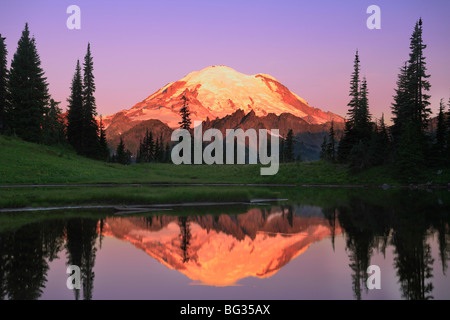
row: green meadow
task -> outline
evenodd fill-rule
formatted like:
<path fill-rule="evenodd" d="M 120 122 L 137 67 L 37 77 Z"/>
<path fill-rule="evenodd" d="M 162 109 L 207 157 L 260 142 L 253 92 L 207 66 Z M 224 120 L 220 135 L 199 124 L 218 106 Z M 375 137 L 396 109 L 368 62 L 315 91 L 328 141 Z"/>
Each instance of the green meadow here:
<path fill-rule="evenodd" d="M 0 136 L 0 185 L 71 185 L 63 187 L 44 187 L 0 188 L 0 208 L 14 208 L 28 206 L 43 206 L 109 203 L 116 204 L 143 204 L 209 201 L 247 201 L 253 198 L 278 198 L 283 197 L 279 190 L 282 186 L 248 186 L 254 184 L 259 185 L 268 184 L 304 186 L 308 185 L 321 186 L 331 185 L 338 186 L 379 186 L 386 184 L 393 186 L 401 185 L 389 167 L 375 167 L 358 174 L 352 173 L 349 168 L 340 164 L 332 164 L 322 161 L 281 164 L 278 173 L 272 176 L 260 176 L 260 165 L 177 165 L 161 163 L 139 164 L 126 166 L 87 159 L 78 155 L 70 148 L 59 146 L 52 147 L 25 142 L 13 137 Z M 447 184 L 450 180 L 448 170 L 438 174 L 433 170 L 416 179 L 420 183 Z M 239 184 L 228 186 L 214 186 L 201 184 Z M 155 186 L 155 184 L 167 184 L 167 186 Z M 106 183 L 110 186 L 98 186 Z"/>

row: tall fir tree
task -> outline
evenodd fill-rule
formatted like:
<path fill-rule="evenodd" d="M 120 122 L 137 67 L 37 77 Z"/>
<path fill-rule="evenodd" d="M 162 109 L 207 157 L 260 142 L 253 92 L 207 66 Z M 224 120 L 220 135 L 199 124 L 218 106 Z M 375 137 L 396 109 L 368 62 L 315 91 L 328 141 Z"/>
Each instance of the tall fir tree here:
<path fill-rule="evenodd" d="M 334 121 L 332 121 L 330 126 L 328 138 L 329 138 L 329 142 L 326 145 L 326 156 L 327 160 L 334 162 L 335 162 L 336 158 L 336 142 L 334 126 Z"/>
<path fill-rule="evenodd" d="M 447 150 L 447 165 L 450 166 L 450 99 L 449 97 L 448 106 L 449 108 L 447 114 Z"/>
<path fill-rule="evenodd" d="M 142 153 L 142 140 L 141 138 L 139 142 L 139 146 L 136 156 L 136 163 L 141 163 L 143 162 Z"/>
<path fill-rule="evenodd" d="M 148 128 L 144 137 L 140 142 L 136 161 L 139 163 L 147 163 L 155 161 L 155 160 L 158 161 L 156 150 L 157 145 L 160 145 L 159 142 L 155 143 L 153 139 L 153 134 Z"/>
<path fill-rule="evenodd" d="M 285 157 L 284 157 L 286 162 L 294 162 L 295 158 L 294 157 L 294 145 L 293 130 L 291 129 L 290 128 L 286 137 L 285 144 Z"/>
<path fill-rule="evenodd" d="M 13 132 L 25 140 L 33 142 L 41 142 L 42 138 L 42 134 L 41 130 L 43 123 L 43 116 L 49 99 L 48 86 L 37 50 L 34 37 L 30 39 L 30 33 L 27 23 L 19 41 L 17 50 L 12 60 L 9 75 L 8 86 L 10 106 L 8 112 L 8 116 Z"/>
<path fill-rule="evenodd" d="M 409 110 L 412 103 L 411 98 L 408 87 L 408 67 L 406 62 L 400 70 L 398 77 L 397 83 L 397 87 L 395 90 L 396 94 L 394 97 L 394 102 L 392 105 L 392 112 L 394 116 L 393 119 L 392 133 L 395 143 L 399 138 L 403 131 L 404 127 L 407 122 Z"/>
<path fill-rule="evenodd" d="M 367 81 L 365 76 L 361 82 L 360 75 L 360 62 L 358 50 L 356 51 L 354 62 L 354 70 L 351 76 L 349 97 L 350 95 L 351 98 L 348 104 L 348 118 L 345 124 L 344 133 L 339 144 L 338 151 L 338 157 L 339 161 L 344 162 L 358 163 L 356 167 L 360 168 L 365 167 L 360 163 L 363 159 L 357 158 L 366 152 L 371 138 L 372 127 L 371 120 L 371 116 L 369 111 L 368 94 Z"/>
<path fill-rule="evenodd" d="M 339 142 L 338 148 L 338 152 L 337 154 L 339 163 L 340 162 L 347 162 L 352 149 L 355 144 L 357 140 L 357 138 L 354 133 L 353 126 L 353 124 L 348 118 L 345 122 L 345 124 L 342 138 Z"/>
<path fill-rule="evenodd" d="M 116 150 L 116 159 L 117 163 L 125 165 L 127 164 L 127 154 L 126 154 L 124 141 L 123 140 L 121 135 L 120 137 L 120 141 Z"/>
<path fill-rule="evenodd" d="M 281 138 L 280 141 L 279 147 L 280 163 L 284 163 L 286 162 L 285 159 L 285 138 Z"/>
<path fill-rule="evenodd" d="M 158 162 L 162 162 L 163 154 L 163 147 L 162 138 L 162 134 L 156 139 L 154 149 L 154 161 Z"/>
<path fill-rule="evenodd" d="M 83 154 L 83 110 L 83 93 L 81 72 L 80 63 L 78 59 L 74 76 L 72 80 L 71 90 L 71 94 L 68 100 L 68 112 L 67 137 L 69 142 L 79 154 Z"/>
<path fill-rule="evenodd" d="M 158 161 L 160 162 L 164 162 L 164 155 L 165 151 L 164 148 L 163 137 L 162 132 L 159 139 L 159 148 L 158 146 L 159 152 Z"/>
<path fill-rule="evenodd" d="M 7 90 L 8 82 L 7 57 L 7 50 L 5 40 L 7 38 L 3 38 L 0 33 L 0 135 L 4 132 L 6 125 L 6 113 L 8 108 L 7 106 L 7 102 L 8 88 Z"/>
<path fill-rule="evenodd" d="M 96 101 L 94 95 L 96 89 L 94 80 L 93 69 L 93 59 L 91 53 L 90 44 L 88 44 L 87 51 L 84 59 L 83 68 L 83 114 L 82 118 L 83 124 L 83 144 L 84 154 L 89 157 L 97 158 L 101 152 L 101 149 L 99 144 L 98 135 L 99 131 L 97 122 L 95 118 L 97 114 L 96 109 Z"/>
<path fill-rule="evenodd" d="M 349 96 L 351 98 L 348 104 L 349 109 L 347 114 L 348 116 L 345 124 L 343 137 L 341 139 L 338 149 L 338 159 L 342 162 L 347 162 L 351 153 L 353 147 L 357 145 L 359 142 L 357 127 L 361 122 L 361 91 L 360 68 L 359 52 L 357 50 L 355 55 L 353 72 L 351 76 Z"/>
<path fill-rule="evenodd" d="M 66 143 L 66 137 L 65 126 L 61 108 L 59 106 L 60 102 L 57 102 L 50 98 L 50 105 L 46 109 L 42 130 L 43 132 L 43 142 L 49 145 L 58 144 L 62 144 Z"/>
<path fill-rule="evenodd" d="M 408 91 L 410 92 L 413 103 L 410 110 L 411 111 L 410 120 L 415 124 L 421 127 L 423 131 L 427 128 L 429 117 L 431 113 L 431 109 L 429 108 L 430 102 L 429 103 L 430 96 L 424 92 L 429 91 L 431 86 L 429 81 L 427 79 L 431 76 L 426 73 L 427 70 L 425 58 L 422 51 L 428 47 L 423 42 L 422 35 L 423 31 L 422 26 L 422 19 L 419 19 L 415 26 L 414 31 L 411 37 L 410 49 L 411 51 L 408 63 Z"/>
<path fill-rule="evenodd" d="M 373 130 L 371 140 L 369 146 L 369 159 L 370 165 L 381 165 L 389 162 L 390 160 L 389 155 L 391 151 L 390 144 L 391 144 L 389 134 L 385 124 L 384 117 L 383 113 L 379 123 L 380 124 L 375 124 L 375 129 Z"/>
<path fill-rule="evenodd" d="M 446 160 L 445 160 L 447 144 L 446 146 L 447 130 L 447 126 L 445 116 L 445 107 L 444 100 L 441 98 L 439 111 L 437 121 L 436 135 L 433 153 L 437 165 L 443 164 Z"/>
<path fill-rule="evenodd" d="M 328 158 L 328 142 L 327 135 L 324 135 L 323 141 L 321 145 L 320 159 L 323 160 L 327 160 Z"/>
<path fill-rule="evenodd" d="M 100 116 L 99 133 L 99 159 L 104 161 L 108 161 L 109 155 L 109 150 L 108 148 L 106 136 L 104 124 L 102 118 L 102 116 Z"/>
<path fill-rule="evenodd" d="M 431 112 L 429 99 L 430 97 L 426 92 L 430 90 L 429 75 L 425 72 L 427 71 L 425 58 L 422 51 L 427 47 L 423 42 L 422 35 L 422 21 L 420 18 L 414 28 L 413 34 L 410 39 L 410 52 L 409 59 L 401 72 L 397 83 L 398 87 L 394 98 L 393 111 L 394 116 L 393 120 L 394 124 L 393 132 L 396 151 L 395 159 L 398 172 L 402 176 L 406 178 L 411 178 L 420 172 L 420 167 L 424 165 L 428 143 L 428 138 L 426 133 L 429 117 Z"/>
<path fill-rule="evenodd" d="M 371 120 L 371 116 L 369 110 L 368 94 L 367 81 L 365 77 L 364 77 L 361 84 L 360 95 L 360 104 L 355 115 L 354 127 L 356 131 L 358 138 L 367 144 L 371 136 L 372 127 Z"/>
<path fill-rule="evenodd" d="M 147 137 L 146 141 L 147 139 L 147 162 L 153 162 L 155 158 L 155 144 L 152 131 L 148 131 Z"/>
<path fill-rule="evenodd" d="M 182 119 L 179 123 L 181 129 L 184 129 L 189 131 L 190 133 L 191 129 L 191 125 L 190 112 L 188 102 L 188 100 L 185 95 L 182 96 L 183 104 L 183 105 L 181 109 L 180 108 L 180 112 Z"/>
<path fill-rule="evenodd" d="M 407 122 L 400 136 L 396 152 L 395 165 L 399 177 L 405 181 L 412 183 L 418 181 L 418 176 L 422 173 L 422 169 L 425 165 L 424 150 L 423 146 L 425 142 L 423 133 L 419 127 L 411 122 Z"/>
<path fill-rule="evenodd" d="M 360 90 L 360 62 L 358 50 L 357 50 L 355 55 L 354 64 L 354 70 L 351 77 L 349 97 L 350 95 L 351 99 L 348 105 L 349 109 L 347 115 L 348 113 L 348 117 L 350 124 L 351 122 L 353 126 L 358 119 L 358 111 L 360 107 L 360 97 L 361 99 Z"/>

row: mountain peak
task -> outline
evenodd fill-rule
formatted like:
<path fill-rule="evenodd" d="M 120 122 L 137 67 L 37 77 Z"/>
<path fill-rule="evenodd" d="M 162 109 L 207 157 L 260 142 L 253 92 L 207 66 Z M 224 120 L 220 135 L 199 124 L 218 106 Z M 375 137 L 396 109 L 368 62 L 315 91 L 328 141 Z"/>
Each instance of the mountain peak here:
<path fill-rule="evenodd" d="M 182 98 L 183 94 L 188 98 L 192 121 L 203 121 L 207 119 L 222 118 L 241 109 L 247 114 L 252 111 L 258 116 L 265 116 L 270 113 L 276 114 L 289 113 L 312 124 L 321 124 L 332 121 L 343 122 L 343 118 L 329 112 L 324 112 L 319 109 L 311 107 L 305 100 L 293 93 L 272 76 L 265 74 L 247 75 L 239 72 L 230 67 L 223 65 L 213 65 L 198 71 L 191 72 L 180 80 L 168 84 L 124 113 L 131 121 L 141 121 L 151 119 L 158 119 L 166 123 L 173 128 L 178 127 L 180 109 L 183 104 Z"/>

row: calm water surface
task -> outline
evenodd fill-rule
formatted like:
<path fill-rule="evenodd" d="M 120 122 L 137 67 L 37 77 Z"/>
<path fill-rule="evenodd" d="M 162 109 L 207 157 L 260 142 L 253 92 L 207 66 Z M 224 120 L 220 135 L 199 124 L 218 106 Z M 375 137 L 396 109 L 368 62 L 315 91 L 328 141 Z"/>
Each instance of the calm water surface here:
<path fill-rule="evenodd" d="M 448 191 L 318 190 L 288 194 L 289 201 L 262 205 L 239 205 L 224 207 L 175 208 L 171 211 L 126 215 L 100 210 L 2 214 L 0 230 L 0 299 L 428 299 L 450 299 L 450 280 L 448 266 L 450 255 L 450 204 Z M 79 290 L 69 290 L 66 285 L 68 265 L 78 265 L 81 269 L 83 287 Z M 369 265 L 379 265 L 381 273 L 381 290 L 368 290 L 366 284 L 368 277 L 366 270 Z"/>

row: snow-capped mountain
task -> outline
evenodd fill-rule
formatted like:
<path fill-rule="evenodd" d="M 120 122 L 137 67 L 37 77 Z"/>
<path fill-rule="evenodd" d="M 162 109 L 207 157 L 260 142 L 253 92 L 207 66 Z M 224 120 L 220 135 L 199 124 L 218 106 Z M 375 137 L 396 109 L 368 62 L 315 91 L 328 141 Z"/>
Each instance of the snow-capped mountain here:
<path fill-rule="evenodd" d="M 284 113 L 288 113 L 304 120 L 310 124 L 323 124 L 332 120 L 336 122 L 344 122 L 343 118 L 330 112 L 324 112 L 319 109 L 309 106 L 306 101 L 291 91 L 270 75 L 261 74 L 253 75 L 246 75 L 226 66 L 211 66 L 202 70 L 193 72 L 178 81 L 168 84 L 128 110 L 124 110 L 114 115 L 106 117 L 104 120 L 107 127 L 124 121 L 131 122 L 153 119 L 157 119 L 173 128 L 177 128 L 180 120 L 179 111 L 183 103 L 182 96 L 187 96 L 192 120 L 203 121 L 207 119 L 213 120 L 217 118 L 222 118 L 240 109 L 247 113 L 253 111 L 258 116 L 265 116 L 272 113 L 278 116 Z"/>

